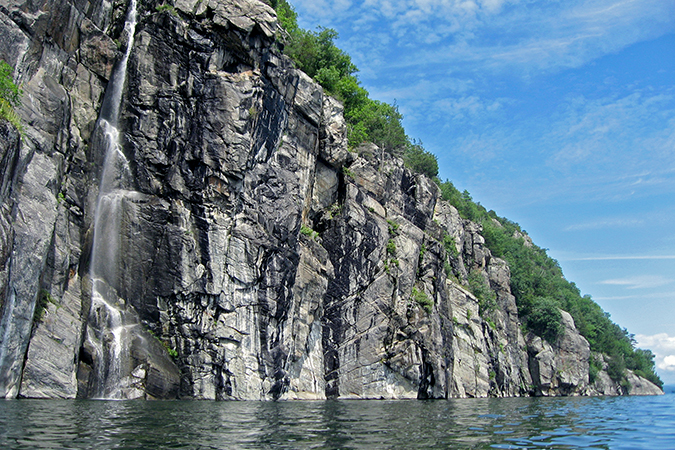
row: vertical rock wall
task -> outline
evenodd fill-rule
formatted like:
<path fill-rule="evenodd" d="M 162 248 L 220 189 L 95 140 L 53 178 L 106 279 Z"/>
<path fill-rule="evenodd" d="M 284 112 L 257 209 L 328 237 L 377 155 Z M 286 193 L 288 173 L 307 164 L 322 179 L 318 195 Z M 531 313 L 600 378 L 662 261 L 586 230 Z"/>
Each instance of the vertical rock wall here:
<path fill-rule="evenodd" d="M 176 0 L 170 8 L 156 8 L 160 2 L 143 2 L 129 64 L 122 113 L 122 148 L 134 174 L 136 194 L 123 200 L 120 239 L 123 257 L 118 303 L 140 323 L 130 355 L 132 363 L 124 379 L 132 396 L 232 399 L 426 398 L 612 393 L 611 384 L 588 386 L 588 346 L 567 315 L 564 339 L 552 346 L 534 335 L 522 336 L 506 263 L 490 255 L 478 225 L 461 219 L 454 208 L 440 200 L 437 186 L 371 145 L 348 151 L 342 107 L 280 53 L 275 12 L 259 0 Z M 101 363 L 88 343 L 91 284 L 89 273 L 93 216 L 103 156 L 91 136 L 112 69 L 126 43 L 120 41 L 125 2 L 52 0 L 25 3 L 0 0 L 0 56 L 18 69 L 16 78 L 25 91 L 19 113 L 27 127 L 22 141 L 4 124 L 0 130 L 0 277 L 3 311 L 0 333 L 0 394 L 9 397 L 91 397 L 96 391 L 93 377 Z M 484 312 L 466 286 L 470 273 L 478 273 L 495 297 L 496 308 Z"/>

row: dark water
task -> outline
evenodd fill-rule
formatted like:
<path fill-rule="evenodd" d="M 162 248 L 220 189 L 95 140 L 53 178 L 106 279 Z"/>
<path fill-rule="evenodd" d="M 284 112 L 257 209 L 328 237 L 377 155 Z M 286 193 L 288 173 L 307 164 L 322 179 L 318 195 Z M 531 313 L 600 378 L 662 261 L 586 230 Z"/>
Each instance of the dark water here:
<path fill-rule="evenodd" d="M 544 448 L 567 449 L 588 448 L 611 449 L 675 449 L 675 394 L 661 397 L 477 399 L 437 401 L 224 402 L 192 401 L 156 402 L 132 401 L 62 401 L 18 400 L 0 401 L 0 449 L 70 448 L 123 449 L 293 449 L 300 448 L 349 449 L 404 448 L 537 449 Z"/>

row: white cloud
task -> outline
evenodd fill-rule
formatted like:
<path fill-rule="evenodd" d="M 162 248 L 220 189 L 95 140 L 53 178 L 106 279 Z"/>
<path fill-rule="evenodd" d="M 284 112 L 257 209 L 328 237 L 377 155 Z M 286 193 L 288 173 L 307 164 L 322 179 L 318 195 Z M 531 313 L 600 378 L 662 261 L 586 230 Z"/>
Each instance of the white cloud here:
<path fill-rule="evenodd" d="M 670 0 L 569 0 L 562 2 L 519 0 L 292 0 L 302 25 L 311 29 L 319 25 L 333 27 L 352 38 L 342 42 L 359 66 L 377 66 L 377 70 L 406 67 L 420 67 L 446 64 L 476 70 L 489 68 L 527 75 L 538 72 L 578 67 L 600 56 L 615 52 L 636 42 L 657 37 L 675 30 L 675 11 Z M 406 47 L 416 49 L 412 56 L 397 50 Z M 383 44 L 381 36 L 385 32 L 388 36 L 389 44 Z"/>
<path fill-rule="evenodd" d="M 656 37 L 675 29 L 675 8 L 662 0 L 571 0 L 563 2 L 546 2 L 491 0 L 372 0 L 360 1 L 295 0 L 297 8 L 311 15 L 317 23 L 358 32 L 347 47 L 366 49 L 365 61 L 379 60 L 386 66 L 450 63 L 485 68 L 505 69 L 511 72 L 515 69 L 525 72 L 578 67 L 600 56 L 617 51 L 635 42 Z M 382 58 L 381 53 L 392 48 L 380 46 L 378 40 L 371 38 L 372 33 L 383 29 L 396 38 L 400 47 L 411 46 L 417 49 L 414 56 L 402 62 L 394 53 L 392 58 Z"/>
<path fill-rule="evenodd" d="M 475 95 L 457 97 L 448 97 L 436 100 L 433 104 L 433 107 L 446 114 L 450 118 L 454 120 L 462 120 L 468 117 L 473 117 L 482 116 L 488 113 L 494 112 L 502 107 L 499 100 L 492 100 L 486 101 Z"/>
<path fill-rule="evenodd" d="M 675 280 L 658 275 L 644 275 L 642 276 L 637 276 L 605 280 L 600 282 L 602 284 L 609 285 L 624 286 L 629 289 L 647 289 L 664 286 L 672 283 Z"/>
<path fill-rule="evenodd" d="M 671 383 L 675 381 L 675 338 L 665 333 L 660 333 L 653 335 L 645 335 L 639 334 L 635 336 L 638 347 L 645 349 L 649 349 L 655 354 L 655 364 L 657 369 L 665 383 Z"/>
<path fill-rule="evenodd" d="M 663 358 L 663 363 L 659 364 L 659 368 L 670 371 L 675 371 L 675 355 L 669 355 Z"/>
<path fill-rule="evenodd" d="M 629 168 L 633 172 L 647 159 L 652 165 L 655 160 L 660 160 L 664 167 L 672 168 L 675 164 L 672 146 L 675 134 L 675 97 L 671 91 L 652 93 L 646 90 L 645 92 L 636 91 L 618 98 L 611 96 L 595 99 L 579 97 L 568 100 L 567 104 L 563 109 L 553 131 L 544 138 L 553 148 L 557 149 L 549 160 L 548 165 L 562 170 L 579 164 L 606 165 L 621 165 Z M 618 152 L 623 157 L 617 160 Z"/>

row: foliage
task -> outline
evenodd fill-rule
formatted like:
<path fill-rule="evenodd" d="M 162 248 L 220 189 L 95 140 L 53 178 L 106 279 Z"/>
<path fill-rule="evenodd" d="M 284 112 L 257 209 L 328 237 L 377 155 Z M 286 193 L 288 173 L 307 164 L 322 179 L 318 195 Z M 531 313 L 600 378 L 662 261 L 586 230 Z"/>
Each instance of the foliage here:
<path fill-rule="evenodd" d="M 397 251 L 396 245 L 393 239 L 389 239 L 386 248 L 387 254 L 394 256 L 396 253 L 396 249 Z"/>
<path fill-rule="evenodd" d="M 285 30 L 290 34 L 295 32 L 298 28 L 297 21 L 297 14 L 291 6 L 291 5 L 284 0 L 272 0 L 271 5 L 276 11 L 279 22 L 283 28 Z"/>
<path fill-rule="evenodd" d="M 172 348 L 169 342 L 161 338 L 150 328 L 146 324 L 145 330 L 159 343 L 163 346 L 169 356 L 174 360 L 178 358 L 178 353 L 176 349 Z"/>
<path fill-rule="evenodd" d="M 310 238 L 311 239 L 315 239 L 318 237 L 318 233 L 314 230 L 306 225 L 302 225 L 300 230 L 302 234 Z"/>
<path fill-rule="evenodd" d="M 0 118 L 8 121 L 21 132 L 23 129 L 20 120 L 13 107 L 19 106 L 22 93 L 21 89 L 13 82 L 13 68 L 3 60 L 0 60 Z"/>
<path fill-rule="evenodd" d="M 421 264 L 427 251 L 426 246 L 423 242 L 422 245 L 420 246 L 419 255 L 419 259 L 418 257 L 419 264 Z"/>
<path fill-rule="evenodd" d="M 178 351 L 170 347 L 167 343 L 163 342 L 163 344 L 165 347 L 167 351 L 167 352 L 171 358 L 176 359 L 178 358 Z"/>
<path fill-rule="evenodd" d="M 454 258 L 458 257 L 459 253 L 457 249 L 456 244 L 454 237 L 446 233 L 443 238 L 443 245 L 447 253 L 450 257 Z"/>
<path fill-rule="evenodd" d="M 469 288 L 473 295 L 477 298 L 479 306 L 479 313 L 483 318 L 486 313 L 495 309 L 496 307 L 496 296 L 487 283 L 480 270 L 474 269 L 469 273 L 468 280 Z"/>
<path fill-rule="evenodd" d="M 647 350 L 635 349 L 633 337 L 627 331 L 611 321 L 610 316 L 588 296 L 582 296 L 576 285 L 566 280 L 557 261 L 547 255 L 546 250 L 525 242 L 522 236 L 526 233 L 517 223 L 498 216 L 494 211 L 488 211 L 479 203 L 474 202 L 467 191 L 460 192 L 450 181 L 441 182 L 436 180 L 441 190 L 442 197 L 455 207 L 463 218 L 482 224 L 486 245 L 494 256 L 507 260 L 511 273 L 511 290 L 516 299 L 519 315 L 527 329 L 549 340 L 554 340 L 561 328 L 556 310 L 561 309 L 570 313 L 580 334 L 588 340 L 592 351 L 606 354 L 614 361 L 612 370 L 616 377 L 623 376 L 620 360 L 626 367 L 662 387 L 662 382 L 654 370 L 653 354 Z"/>
<path fill-rule="evenodd" d="M 443 268 L 446 275 L 449 279 L 453 273 L 452 267 L 450 263 L 446 261 L 444 264 Z"/>
<path fill-rule="evenodd" d="M 597 376 L 601 369 L 602 368 L 596 359 L 592 354 L 589 360 L 589 381 L 591 384 L 594 383 L 597 378 Z"/>
<path fill-rule="evenodd" d="M 431 313 L 434 305 L 434 301 L 430 298 L 429 298 L 425 292 L 417 289 L 418 288 L 413 287 L 412 292 L 412 299 L 420 305 L 427 313 Z"/>
<path fill-rule="evenodd" d="M 437 175 L 438 169 L 436 157 L 423 149 L 421 143 L 411 142 L 401 124 L 403 117 L 396 104 L 390 104 L 371 99 L 368 92 L 362 87 L 356 75 L 358 70 L 351 60 L 351 57 L 334 44 L 339 34 L 333 29 L 320 27 L 315 31 L 305 30 L 299 27 L 297 21 L 297 14 L 286 0 L 275 0 L 270 3 L 275 9 L 281 25 L 287 33 L 284 51 L 295 63 L 297 67 L 306 73 L 322 86 L 326 92 L 340 100 L 344 106 L 344 116 L 348 126 L 348 140 L 350 147 L 355 147 L 364 142 L 372 142 L 388 153 L 404 157 L 406 164 L 413 170 L 431 177 Z"/>
<path fill-rule="evenodd" d="M 394 221 L 388 219 L 387 221 L 388 225 L 388 231 L 391 237 L 392 236 L 397 236 L 400 225 Z"/>
<path fill-rule="evenodd" d="M 421 143 L 414 142 L 408 144 L 403 155 L 405 165 L 414 171 L 425 175 L 431 178 L 438 176 L 438 163 L 435 156 L 424 149 Z"/>
<path fill-rule="evenodd" d="M 663 388 L 663 383 L 654 370 L 654 355 L 650 350 L 636 349 L 632 355 L 627 356 L 625 362 L 628 369 L 633 370 L 636 375 L 643 377 L 662 388 Z"/>
<path fill-rule="evenodd" d="M 58 303 L 47 289 L 42 289 L 39 293 L 37 299 L 33 317 L 33 322 L 41 322 L 44 318 L 45 313 L 47 309 L 48 304 L 58 305 Z"/>
<path fill-rule="evenodd" d="M 461 192 L 448 180 L 441 182 L 437 178 L 436 180 L 441 191 L 442 198 L 457 208 L 461 216 L 466 219 L 477 221 L 483 216 L 483 212 L 485 209 L 478 203 L 473 202 L 472 198 L 468 191 Z"/>
<path fill-rule="evenodd" d="M 348 124 L 348 138 L 350 146 L 356 146 L 363 142 L 372 142 L 389 153 L 399 155 L 407 144 L 407 137 L 401 124 L 402 116 L 395 105 L 391 105 L 364 97 L 363 100 L 351 102 L 345 101 L 346 92 L 340 91 L 336 97 L 345 102 L 345 118 Z"/>
<path fill-rule="evenodd" d="M 169 4 L 160 4 L 155 7 L 156 11 L 161 13 L 167 11 L 171 14 L 178 17 L 178 13 L 174 6 Z"/>
<path fill-rule="evenodd" d="M 616 355 L 609 358 L 607 368 L 607 372 L 611 379 L 615 381 L 620 381 L 625 375 L 626 367 L 625 362 L 622 355 Z"/>
<path fill-rule="evenodd" d="M 0 97 L 12 106 L 19 106 L 22 92 L 14 83 L 12 78 L 13 72 L 13 68 L 8 63 L 3 60 L 0 60 Z"/>
<path fill-rule="evenodd" d="M 562 319 L 561 313 L 555 301 L 548 298 L 544 298 L 537 303 L 527 317 L 527 325 L 530 330 L 552 343 L 556 342 L 563 330 Z"/>
<path fill-rule="evenodd" d="M 342 211 L 342 207 L 339 202 L 334 202 L 328 209 L 328 217 L 331 219 L 336 217 L 339 216 Z"/>

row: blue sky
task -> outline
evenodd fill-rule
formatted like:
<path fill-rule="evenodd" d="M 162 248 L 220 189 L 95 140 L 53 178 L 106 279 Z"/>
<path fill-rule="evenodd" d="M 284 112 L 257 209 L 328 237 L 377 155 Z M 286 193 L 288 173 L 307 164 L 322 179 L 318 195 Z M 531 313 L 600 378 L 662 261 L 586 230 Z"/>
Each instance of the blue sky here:
<path fill-rule="evenodd" d="M 441 178 L 450 180 L 461 190 L 467 189 L 476 201 L 521 225 L 539 246 L 549 249 L 549 254 L 560 262 L 566 276 L 611 314 L 613 320 L 636 335 L 639 344 L 656 352 L 658 372 L 667 384 L 675 381 L 675 0 L 291 0 L 303 28 L 313 29 L 319 25 L 336 29 L 341 34 L 337 44 L 349 54 L 360 70 L 359 79 L 374 99 L 396 103 L 404 116 L 405 131 L 438 157 Z"/>

